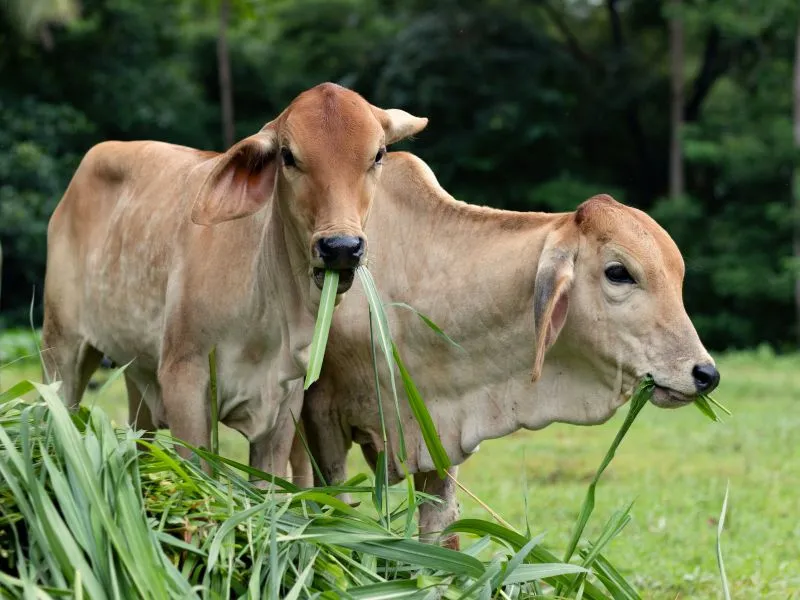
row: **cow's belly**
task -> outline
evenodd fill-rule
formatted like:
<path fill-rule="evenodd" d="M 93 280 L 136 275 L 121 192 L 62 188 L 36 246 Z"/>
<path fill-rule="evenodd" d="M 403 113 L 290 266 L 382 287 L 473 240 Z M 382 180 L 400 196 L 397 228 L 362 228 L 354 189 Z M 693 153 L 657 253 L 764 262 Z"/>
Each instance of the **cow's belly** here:
<path fill-rule="evenodd" d="M 157 426 L 166 426 L 166 417 L 157 376 L 166 304 L 166 275 L 151 265 L 143 264 L 134 269 L 129 260 L 113 263 L 106 247 L 102 246 L 88 253 L 85 273 L 80 287 L 81 295 L 79 326 L 84 339 L 120 366 L 130 363 L 125 374 L 137 387 Z M 122 251 L 123 256 L 130 254 Z"/>
<path fill-rule="evenodd" d="M 136 361 L 142 369 L 157 370 L 167 298 L 167 283 L 175 267 L 172 258 L 175 242 L 175 228 L 166 226 L 172 221 L 165 217 L 160 220 L 154 219 L 147 202 L 134 201 L 123 194 L 109 218 L 104 234 L 92 239 L 85 255 L 84 272 L 78 286 L 82 297 L 80 320 L 84 336 L 95 346 L 118 362 Z"/>
<path fill-rule="evenodd" d="M 84 307 L 85 313 L 81 320 L 82 334 L 93 346 L 114 360 L 117 364 L 124 364 L 134 360 L 139 370 L 151 372 L 154 377 L 158 369 L 161 340 L 163 333 L 163 307 L 145 301 L 126 303 L 115 303 L 111 301 L 103 301 L 90 296 Z"/>

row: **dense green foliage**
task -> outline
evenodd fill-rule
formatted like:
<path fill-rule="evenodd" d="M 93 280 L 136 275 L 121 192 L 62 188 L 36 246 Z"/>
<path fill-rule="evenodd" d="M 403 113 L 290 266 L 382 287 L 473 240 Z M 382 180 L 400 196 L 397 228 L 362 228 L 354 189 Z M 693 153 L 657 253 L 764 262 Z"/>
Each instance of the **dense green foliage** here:
<path fill-rule="evenodd" d="M 589 2 L 585 0 L 448 0 L 443 2 L 355 0 L 234 1 L 230 37 L 237 136 L 244 137 L 273 117 L 300 91 L 327 79 L 352 87 L 377 105 L 402 107 L 432 120 L 411 147 L 433 167 L 443 185 L 457 197 L 472 202 L 522 210 L 564 210 L 601 191 L 651 212 L 673 235 L 687 258 L 686 304 L 708 346 L 750 346 L 764 339 L 780 347 L 794 341 L 791 244 L 791 92 L 793 48 L 800 10 L 795 0 L 745 1 L 685 0 L 686 74 L 685 139 L 687 194 L 681 201 L 666 200 L 669 99 L 667 8 L 664 0 Z M 20 33 L 0 11 L 0 237 L 5 253 L 3 322 L 25 323 L 34 287 L 40 296 L 44 265 L 46 220 L 90 144 L 106 139 L 152 138 L 220 150 L 221 131 L 217 83 L 215 2 L 196 0 L 83 0 L 81 17 L 68 26 L 51 26 L 52 48 Z"/>

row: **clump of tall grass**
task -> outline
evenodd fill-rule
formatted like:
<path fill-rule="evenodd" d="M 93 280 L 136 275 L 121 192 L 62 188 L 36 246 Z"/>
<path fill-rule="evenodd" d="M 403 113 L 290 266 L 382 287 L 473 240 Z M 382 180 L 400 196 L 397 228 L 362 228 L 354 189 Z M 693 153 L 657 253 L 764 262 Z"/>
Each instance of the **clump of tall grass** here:
<path fill-rule="evenodd" d="M 216 476 L 209 477 L 196 461 L 181 460 L 167 435 L 145 440 L 129 428 L 115 428 L 100 408 L 82 408 L 70 414 L 57 396 L 58 383 L 46 385 L 24 382 L 0 396 L 0 595 L 36 598 L 63 596 L 98 598 L 299 598 L 411 598 L 532 597 L 552 589 L 582 586 L 584 599 L 636 598 L 636 594 L 618 595 L 628 586 L 602 556 L 585 565 L 564 563 L 540 545 L 543 538 L 477 519 L 458 521 L 450 530 L 470 534 L 472 541 L 462 553 L 413 540 L 407 517 L 426 497 L 401 490 L 388 521 L 347 505 L 335 497 L 342 492 L 374 498 L 377 489 L 362 475 L 340 486 L 301 490 L 290 483 L 195 447 L 196 455 L 211 464 Z M 269 480 L 273 485 L 265 491 L 247 479 L 248 475 Z M 21 396 L 35 387 L 36 400 L 23 400 Z"/>

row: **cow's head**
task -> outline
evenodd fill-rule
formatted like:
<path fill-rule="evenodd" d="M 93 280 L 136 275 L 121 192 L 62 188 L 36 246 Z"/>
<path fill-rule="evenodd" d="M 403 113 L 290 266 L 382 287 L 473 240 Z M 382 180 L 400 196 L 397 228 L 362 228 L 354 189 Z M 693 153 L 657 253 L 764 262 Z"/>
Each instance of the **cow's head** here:
<path fill-rule="evenodd" d="M 195 224 L 209 225 L 249 216 L 257 212 L 274 198 L 291 238 L 299 244 L 307 258 L 308 272 L 317 287 L 322 288 L 325 268 L 340 271 L 338 293 L 346 292 L 352 284 L 354 271 L 366 257 L 366 240 L 363 230 L 371 207 L 387 146 L 421 131 L 427 124 L 427 119 L 415 117 L 398 109 L 383 110 L 368 103 L 357 93 L 334 84 L 324 83 L 300 94 L 278 118 L 264 126 L 260 132 L 239 142 L 218 158 L 193 207 L 191 218 Z"/>
<path fill-rule="evenodd" d="M 534 379 L 541 374 L 545 354 L 552 346 L 553 352 L 588 366 L 584 373 L 597 373 L 610 388 L 629 392 L 638 378 L 650 373 L 657 385 L 652 402 L 663 407 L 682 406 L 696 399 L 698 393 L 708 393 L 716 387 L 720 377 L 713 360 L 702 344 L 685 310 L 682 299 L 684 268 L 682 256 L 670 236 L 652 219 L 643 212 L 620 204 L 607 195 L 600 195 L 585 202 L 548 236 L 540 261 L 535 282 L 536 357 Z"/>

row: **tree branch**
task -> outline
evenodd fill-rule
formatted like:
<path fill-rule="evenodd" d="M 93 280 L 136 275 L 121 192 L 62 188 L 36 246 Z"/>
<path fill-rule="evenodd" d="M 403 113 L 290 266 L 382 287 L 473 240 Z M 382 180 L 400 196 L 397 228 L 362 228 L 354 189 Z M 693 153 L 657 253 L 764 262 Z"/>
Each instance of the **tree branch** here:
<path fill-rule="evenodd" d="M 622 26 L 620 17 L 616 6 L 617 4 L 617 0 L 607 0 L 607 8 L 609 12 L 609 16 L 612 33 L 612 38 L 617 49 L 622 51 L 623 41 Z"/>
<path fill-rule="evenodd" d="M 684 192 L 684 174 L 681 132 L 683 124 L 684 100 L 684 34 L 682 8 L 682 0 L 670 0 L 676 10 L 669 20 L 670 86 L 671 90 L 670 105 L 670 146 L 669 169 L 669 193 L 673 201 L 679 200 Z"/>
<path fill-rule="evenodd" d="M 223 136 L 223 143 L 226 150 L 233 145 L 235 132 L 233 97 L 230 58 L 227 40 L 227 32 L 230 16 L 230 0 L 221 0 L 219 7 L 219 28 L 217 42 L 218 75 L 219 79 Z"/>
<path fill-rule="evenodd" d="M 717 80 L 733 67 L 736 59 L 746 53 L 748 49 L 757 48 L 766 43 L 774 32 L 779 23 L 773 22 L 768 25 L 757 35 L 739 40 L 734 43 L 724 44 L 719 31 L 716 26 L 712 26 L 707 35 L 703 56 L 703 62 L 692 86 L 692 93 L 686 104 L 684 112 L 684 122 L 695 121 L 699 119 L 702 106 Z"/>
<path fill-rule="evenodd" d="M 689 122 L 695 121 L 699 118 L 701 106 L 717 79 L 725 73 L 730 65 L 730 53 L 722 52 L 720 46 L 720 32 L 716 26 L 712 26 L 707 35 L 703 55 L 703 62 L 692 85 L 692 91 L 684 109 L 684 121 Z"/>
<path fill-rule="evenodd" d="M 569 51 L 576 59 L 597 69 L 602 68 L 602 64 L 598 62 L 583 50 L 577 38 L 572 32 L 562 15 L 546 0 L 541 0 L 540 3 L 550 20 L 562 35 Z"/>
<path fill-rule="evenodd" d="M 653 181 L 650 157 L 647 140 L 639 116 L 639 103 L 635 97 L 630 97 L 625 104 L 625 119 L 634 142 L 639 163 L 642 188 L 649 197 L 654 196 Z M 608 10 L 613 42 L 617 53 L 619 57 L 627 59 L 627 50 L 624 45 L 624 41 L 621 18 L 617 9 L 617 0 L 607 0 L 606 6 Z M 622 64 L 627 65 L 628 61 L 624 60 Z"/>

